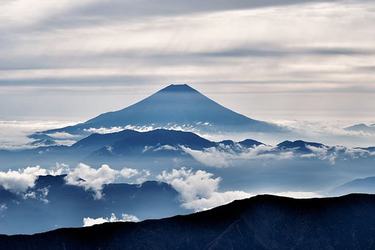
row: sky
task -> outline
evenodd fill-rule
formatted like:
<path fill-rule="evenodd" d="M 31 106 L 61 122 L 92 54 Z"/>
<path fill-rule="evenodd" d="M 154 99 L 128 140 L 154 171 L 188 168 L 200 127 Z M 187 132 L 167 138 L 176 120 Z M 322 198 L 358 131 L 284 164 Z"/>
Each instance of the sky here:
<path fill-rule="evenodd" d="M 368 0 L 345 1 L 283 0 L 192 0 L 188 1 L 166 0 L 0 0 L 0 120 L 46 120 L 83 121 L 105 111 L 121 109 L 149 95 L 170 83 L 187 83 L 225 106 L 253 118 L 272 121 L 287 120 L 344 120 L 348 124 L 362 122 L 375 122 L 375 2 Z"/>

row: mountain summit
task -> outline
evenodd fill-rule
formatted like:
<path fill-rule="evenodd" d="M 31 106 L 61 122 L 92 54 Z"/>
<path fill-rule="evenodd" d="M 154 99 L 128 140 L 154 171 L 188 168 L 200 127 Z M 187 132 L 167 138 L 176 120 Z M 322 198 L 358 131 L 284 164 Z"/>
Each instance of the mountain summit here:
<path fill-rule="evenodd" d="M 83 123 L 64 128 L 46 131 L 42 133 L 67 132 L 73 134 L 79 134 L 89 129 L 134 126 L 149 126 L 161 128 L 193 128 L 204 131 L 239 132 L 280 132 L 283 130 L 276 125 L 252 119 L 226 108 L 212 100 L 193 88 L 186 84 L 173 84 L 164 88 L 139 102 L 121 110 L 105 113 L 98 116 Z"/>

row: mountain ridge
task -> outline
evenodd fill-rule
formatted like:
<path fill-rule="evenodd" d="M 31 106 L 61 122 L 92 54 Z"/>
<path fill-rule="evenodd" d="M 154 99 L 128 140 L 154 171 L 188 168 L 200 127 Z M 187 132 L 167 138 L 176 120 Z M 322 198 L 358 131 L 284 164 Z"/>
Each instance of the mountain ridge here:
<path fill-rule="evenodd" d="M 235 201 L 229 204 L 210 210 L 184 216 L 176 216 L 159 220 L 148 220 L 137 223 L 108 223 L 85 228 L 60 229 L 40 234 L 28 235 L 0 236 L 0 248 L 33 250 L 34 249 L 106 249 L 110 250 L 125 249 L 285 249 L 373 249 L 375 245 L 375 228 L 369 225 L 375 225 L 375 216 L 373 212 L 375 205 L 375 196 L 364 194 L 353 194 L 334 198 L 295 199 L 268 195 L 260 195 L 248 199 Z"/>

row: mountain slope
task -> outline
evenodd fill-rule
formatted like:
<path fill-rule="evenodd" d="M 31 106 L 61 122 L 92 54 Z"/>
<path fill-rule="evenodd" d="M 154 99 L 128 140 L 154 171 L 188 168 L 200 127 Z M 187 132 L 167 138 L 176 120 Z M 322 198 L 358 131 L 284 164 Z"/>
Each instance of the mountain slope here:
<path fill-rule="evenodd" d="M 226 132 L 241 131 L 272 132 L 281 132 L 285 131 L 278 126 L 268 123 L 252 119 L 232 111 L 215 102 L 189 86 L 185 84 L 181 85 L 174 85 L 172 84 L 139 102 L 121 110 L 102 114 L 83 123 L 59 129 L 50 130 L 35 134 L 31 137 L 37 138 L 57 132 L 67 132 L 73 134 L 78 134 L 87 133 L 87 129 L 100 128 L 125 127 L 129 125 L 134 126 L 150 126 L 167 128 L 173 126 L 192 127 L 203 130 L 226 131 Z"/>
<path fill-rule="evenodd" d="M 375 195 L 356 194 L 337 198 L 309 199 L 294 199 L 265 195 L 239 201 L 207 211 L 186 216 L 180 216 L 159 220 L 151 220 L 138 223 L 111 223 L 94 226 L 89 228 L 63 229 L 37 235 L 0 236 L 0 249 L 23 249 L 27 250 L 40 249 L 68 249 L 105 249 L 109 250 L 122 249 L 374 249 L 375 245 Z"/>
<path fill-rule="evenodd" d="M 331 195 L 341 195 L 351 193 L 375 193 L 375 178 L 373 175 L 372 177 L 362 178 L 353 180 L 337 187 L 330 192 Z"/>
<path fill-rule="evenodd" d="M 216 144 L 193 133 L 173 130 L 158 129 L 146 132 L 139 132 L 131 130 L 124 130 L 120 132 L 109 134 L 95 134 L 91 135 L 86 138 L 81 140 L 72 146 L 72 148 L 79 149 L 87 148 L 91 150 L 96 150 L 106 146 L 111 146 L 116 149 L 125 150 L 132 150 L 140 148 L 143 149 L 147 146 L 154 146 L 163 145 L 176 146 L 181 145 L 186 146 L 192 149 L 200 149 L 214 147 Z"/>

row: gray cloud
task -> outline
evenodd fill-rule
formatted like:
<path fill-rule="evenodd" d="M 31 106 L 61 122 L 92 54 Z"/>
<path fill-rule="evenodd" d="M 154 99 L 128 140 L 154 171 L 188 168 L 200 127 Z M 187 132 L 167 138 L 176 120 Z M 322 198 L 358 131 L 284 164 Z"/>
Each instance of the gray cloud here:
<path fill-rule="evenodd" d="M 224 93 L 234 95 L 244 93 L 242 104 L 233 104 L 235 109 L 251 114 L 248 108 L 258 105 L 248 96 L 253 93 L 268 94 L 261 99 L 268 99 L 267 106 L 280 97 L 279 93 L 302 94 L 317 94 L 316 101 L 322 100 L 321 94 L 343 94 L 334 98 L 326 106 L 334 107 L 348 93 L 363 93 L 375 95 L 374 84 L 375 77 L 372 68 L 375 63 L 373 41 L 375 37 L 373 30 L 375 22 L 373 1 L 307 1 L 288 0 L 246 1 L 242 0 L 228 1 L 190 1 L 154 0 L 128 1 L 112 0 L 108 1 L 86 0 L 75 2 L 69 0 L 53 1 L 35 1 L 32 10 L 26 9 L 24 0 L 12 1 L 3 1 L 0 5 L 5 14 L 0 17 L 0 45 L 2 52 L 0 63 L 0 107 L 8 107 L 0 110 L 0 117 L 15 115 L 23 116 L 23 105 L 39 112 L 38 102 L 45 102 L 49 94 L 52 100 L 59 100 L 57 96 L 65 94 L 64 102 L 50 104 L 62 110 L 67 108 L 66 102 L 81 102 L 72 96 L 82 92 L 87 96 L 98 88 L 107 89 L 106 94 L 116 93 L 119 99 L 112 101 L 125 106 L 132 103 L 111 89 L 121 87 L 124 93 L 129 89 L 136 92 L 155 90 L 171 82 L 189 82 L 206 93 L 220 93 L 219 99 L 230 102 L 229 97 L 223 98 Z M 312 104 L 305 102 L 306 98 L 296 97 L 302 102 L 297 106 L 309 108 Z M 81 110 L 78 116 L 87 117 L 87 108 Z M 118 108 L 112 104 L 101 103 L 102 107 Z M 93 95 L 86 103 L 93 103 L 98 97 Z M 372 98 L 368 100 L 362 107 L 370 106 Z M 282 103 L 290 102 L 289 98 L 278 100 Z M 345 109 L 344 105 L 340 111 L 332 111 L 335 115 Z M 353 105 L 360 105 L 353 99 Z"/>
<path fill-rule="evenodd" d="M 336 2 L 336 0 L 249 0 L 234 0 L 230 1 L 222 0 L 208 0 L 204 1 L 194 0 L 187 1 L 177 0 L 151 0 L 153 1 L 141 0 L 136 2 L 127 0 L 113 0 L 109 1 L 93 1 L 92 3 L 78 7 L 62 13 L 62 15 L 45 20 L 42 27 L 48 26 L 53 27 L 59 26 L 66 27 L 79 25 L 91 25 L 94 23 L 99 23 L 108 22 L 108 17 L 115 21 L 133 20 L 158 16 L 168 16 L 192 14 L 206 12 L 210 12 L 261 8 L 275 6 L 281 6 L 311 3 L 328 2 Z"/>

